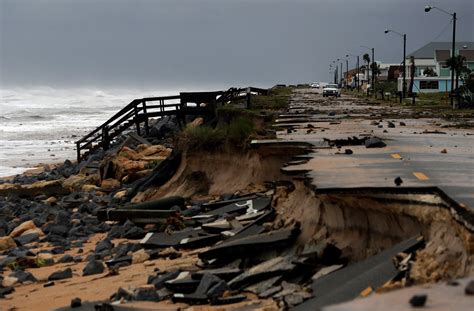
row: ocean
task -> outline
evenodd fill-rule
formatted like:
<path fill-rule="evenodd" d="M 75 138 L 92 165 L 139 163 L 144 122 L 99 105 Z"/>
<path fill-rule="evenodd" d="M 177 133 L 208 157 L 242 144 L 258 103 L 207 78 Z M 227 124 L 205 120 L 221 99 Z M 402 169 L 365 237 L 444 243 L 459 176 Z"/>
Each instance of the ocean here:
<path fill-rule="evenodd" d="M 56 89 L 48 87 L 38 88 L 20 88 L 0 89 L 0 177 L 16 175 L 40 164 L 60 163 L 67 159 L 76 160 L 75 142 L 105 121 L 121 108 L 136 98 L 179 94 L 178 88 L 174 90 L 104 89 Z"/>

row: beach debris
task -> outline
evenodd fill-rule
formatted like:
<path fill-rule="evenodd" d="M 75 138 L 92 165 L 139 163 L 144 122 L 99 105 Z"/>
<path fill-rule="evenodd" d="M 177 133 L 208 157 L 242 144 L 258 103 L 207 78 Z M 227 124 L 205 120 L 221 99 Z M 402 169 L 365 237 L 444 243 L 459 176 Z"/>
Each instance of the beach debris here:
<path fill-rule="evenodd" d="M 471 280 L 466 286 L 464 291 L 466 295 L 474 295 L 474 280 Z"/>
<path fill-rule="evenodd" d="M 427 295 L 425 294 L 421 294 L 423 295 L 415 295 L 410 298 L 409 302 L 411 306 L 417 308 L 424 307 L 426 303 L 427 299 Z"/>
<path fill-rule="evenodd" d="M 59 259 L 58 260 L 57 262 L 60 263 L 67 263 L 74 262 L 74 257 L 72 255 L 68 254 L 65 255 Z"/>
<path fill-rule="evenodd" d="M 33 283 L 37 282 L 37 280 L 33 275 L 32 273 L 20 269 L 16 269 L 9 277 L 17 278 L 17 282 L 25 284 L 26 283 Z"/>
<path fill-rule="evenodd" d="M 85 276 L 102 273 L 103 272 L 105 267 L 102 261 L 98 260 L 90 260 L 86 265 L 83 270 L 83 274 L 81 275 Z"/>
<path fill-rule="evenodd" d="M 183 302 L 191 304 L 204 304 L 209 302 L 209 299 L 214 298 L 211 294 L 219 293 L 220 289 L 213 287 L 217 284 L 219 288 L 223 286 L 218 284 L 222 282 L 226 283 L 216 276 L 208 273 L 203 275 L 202 279 L 200 281 L 198 286 L 194 292 L 190 294 L 180 293 L 176 293 L 172 296 L 172 300 L 176 302 Z M 225 291 L 221 291 L 221 295 L 222 293 Z"/>
<path fill-rule="evenodd" d="M 283 275 L 293 270 L 296 266 L 292 262 L 292 257 L 276 257 L 269 260 L 263 262 L 253 267 L 239 275 L 230 281 L 229 282 L 229 286 L 233 289 L 239 289 L 249 285 L 269 278 L 275 276 Z"/>
<path fill-rule="evenodd" d="M 65 279 L 70 278 L 72 278 L 72 269 L 70 268 L 66 268 L 66 269 L 54 272 L 48 277 L 48 281 L 53 281 Z"/>
<path fill-rule="evenodd" d="M 120 286 L 116 293 L 112 294 L 110 298 L 111 301 L 119 301 L 123 299 L 124 300 L 129 301 L 133 300 L 133 293 L 121 287 Z"/>
<path fill-rule="evenodd" d="M 366 148 L 382 148 L 386 146 L 386 145 L 383 141 L 378 138 L 374 137 L 372 137 L 365 140 L 365 144 Z"/>
<path fill-rule="evenodd" d="M 11 286 L 7 286 L 9 287 L 0 287 L 0 298 L 5 298 L 5 295 L 12 294 L 10 293 L 14 292 L 14 288 Z"/>
<path fill-rule="evenodd" d="M 17 246 L 14 240 L 9 236 L 2 236 L 4 237 L 0 237 L 0 250 L 1 252 L 17 247 Z"/>
<path fill-rule="evenodd" d="M 21 236 L 23 233 L 29 230 L 36 229 L 38 229 L 34 223 L 33 220 L 29 220 L 22 223 L 13 229 L 9 236 L 13 238 Z"/>
<path fill-rule="evenodd" d="M 105 239 L 98 242 L 95 247 L 95 253 L 100 253 L 106 250 L 111 250 L 114 246 L 112 242 L 108 239 Z"/>
<path fill-rule="evenodd" d="M 423 245 L 423 239 L 417 236 L 407 239 L 376 255 L 364 260 L 317 278 L 311 285 L 312 291 L 318 294 L 313 298 L 308 300 L 299 305 L 294 309 L 298 310 L 319 309 L 330 304 L 338 303 L 350 300 L 358 297 L 363 290 L 370 286 L 375 290 L 394 278 L 400 273 L 394 263 L 393 258 L 402 252 L 407 253 L 415 251 Z"/>
<path fill-rule="evenodd" d="M 198 255 L 200 259 L 207 260 L 222 257 L 237 258 L 250 256 L 254 256 L 262 252 L 284 248 L 296 239 L 300 231 L 298 225 L 291 229 L 285 229 L 277 231 L 272 231 L 265 233 L 247 236 L 242 238 L 238 238 L 234 240 L 226 241 L 203 252 Z"/>
<path fill-rule="evenodd" d="M 398 176 L 398 178 L 397 176 L 394 180 L 394 182 L 396 186 L 400 186 L 403 182 L 402 178 Z"/>
<path fill-rule="evenodd" d="M 82 306 L 82 301 L 79 297 L 75 297 L 77 298 L 72 299 L 70 305 L 71 308 L 77 308 Z"/>
<path fill-rule="evenodd" d="M 166 281 L 172 280 L 177 278 L 181 271 L 179 270 L 175 270 L 173 271 L 167 272 L 162 274 L 158 274 L 154 276 L 149 276 L 148 279 L 147 284 L 152 284 L 158 290 L 163 288 L 165 284 Z"/>
<path fill-rule="evenodd" d="M 439 129 L 433 130 L 429 130 L 425 129 L 422 133 L 423 134 L 446 134 L 448 133 L 438 130 Z"/>
<path fill-rule="evenodd" d="M 121 182 L 116 179 L 112 178 L 108 178 L 101 181 L 100 188 L 101 188 L 106 191 L 112 191 L 120 188 L 121 186 Z"/>
<path fill-rule="evenodd" d="M 48 197 L 54 195 L 63 194 L 67 194 L 69 191 L 62 186 L 62 180 L 52 180 L 48 181 L 37 181 L 30 184 L 20 185 L 22 184 L 14 184 L 8 183 L 0 184 L 0 195 L 5 197 L 9 196 L 28 197 L 34 197 L 40 195 L 44 195 Z"/>
<path fill-rule="evenodd" d="M 161 300 L 160 296 L 158 295 L 157 290 L 153 287 L 155 286 L 142 286 L 134 290 L 133 296 L 133 300 L 142 301 L 154 301 L 156 302 Z"/>
<path fill-rule="evenodd" d="M 19 282 L 18 278 L 11 276 L 8 276 L 4 277 L 1 283 L 1 286 L 6 287 L 10 287 L 14 285 Z"/>
<path fill-rule="evenodd" d="M 344 267 L 345 266 L 341 264 L 339 265 L 333 265 L 325 267 L 321 268 L 323 269 L 318 270 L 318 272 L 312 276 L 312 280 L 314 281 L 322 277 L 338 270 Z"/>

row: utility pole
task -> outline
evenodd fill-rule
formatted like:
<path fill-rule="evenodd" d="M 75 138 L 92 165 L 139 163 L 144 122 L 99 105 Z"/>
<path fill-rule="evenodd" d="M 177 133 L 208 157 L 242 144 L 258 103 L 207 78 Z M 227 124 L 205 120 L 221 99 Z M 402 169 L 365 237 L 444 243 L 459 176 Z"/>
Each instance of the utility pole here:
<path fill-rule="evenodd" d="M 348 60 L 346 57 L 346 80 L 345 78 L 346 84 L 346 90 L 348 87 Z"/>
<path fill-rule="evenodd" d="M 356 78 L 357 90 L 359 93 L 360 89 L 359 76 L 359 70 L 360 72 L 359 65 L 359 55 L 357 55 L 357 69 Z"/>
<path fill-rule="evenodd" d="M 343 75 L 343 71 L 342 67 L 343 65 L 341 60 L 340 67 L 340 80 L 341 86 L 342 88 Z"/>
<path fill-rule="evenodd" d="M 386 34 L 391 32 L 396 34 L 402 37 L 403 39 L 403 60 L 402 65 L 403 63 L 403 69 L 402 73 L 403 73 L 402 92 L 402 98 L 405 98 L 406 96 L 406 34 L 402 34 L 394 30 L 390 29 L 386 29 L 385 32 Z M 397 86 L 398 84 L 398 77 L 397 79 Z"/>
<path fill-rule="evenodd" d="M 376 69 L 376 65 L 374 55 L 374 48 L 372 48 L 372 62 L 373 66 L 372 71 L 372 91 L 374 98 L 375 96 L 375 74 L 374 74 Z"/>
<path fill-rule="evenodd" d="M 452 56 L 454 59 L 455 55 L 455 45 L 456 25 L 457 16 L 456 18 L 456 12 L 454 12 L 452 16 L 453 16 L 453 27 L 452 46 Z M 452 68 L 451 75 L 451 97 L 450 95 L 451 101 L 451 107 L 454 107 L 453 97 L 454 93 L 454 82 L 455 68 Z"/>
<path fill-rule="evenodd" d="M 403 35 L 404 44 L 403 61 L 403 80 L 402 93 L 402 97 L 405 98 L 406 96 L 406 34 Z"/>
<path fill-rule="evenodd" d="M 435 9 L 439 11 L 449 15 L 452 16 L 453 20 L 453 29 L 452 42 L 451 57 L 455 58 L 455 44 L 456 26 L 457 16 L 456 12 L 451 13 L 443 9 L 433 6 L 425 6 L 424 11 L 427 12 L 432 11 L 430 10 Z M 454 93 L 454 82 L 455 68 L 451 67 L 451 88 L 450 101 L 452 108 L 455 108 L 453 99 Z"/>
<path fill-rule="evenodd" d="M 374 91 L 375 83 L 375 77 L 374 73 L 375 67 L 372 68 L 372 66 L 377 66 L 373 64 L 375 64 L 374 53 L 374 48 L 372 48 L 365 46 L 361 45 L 360 47 L 364 48 L 368 50 L 371 50 L 372 53 L 372 65 L 368 62 L 368 65 L 369 67 L 367 71 L 368 73 L 367 79 L 367 83 L 369 83 L 369 78 L 370 72 L 372 72 L 372 76 L 371 87 L 373 91 Z M 369 88 L 367 88 L 367 96 L 369 93 Z M 372 93 L 374 93 L 374 97 L 375 96 L 375 92 Z"/>

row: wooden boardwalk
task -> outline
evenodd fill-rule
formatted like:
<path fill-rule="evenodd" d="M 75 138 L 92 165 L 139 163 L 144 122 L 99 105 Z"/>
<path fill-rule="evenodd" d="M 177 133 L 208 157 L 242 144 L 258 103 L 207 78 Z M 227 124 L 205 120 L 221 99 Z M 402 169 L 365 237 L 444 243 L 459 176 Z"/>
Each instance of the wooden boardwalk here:
<path fill-rule="evenodd" d="M 176 116 L 178 122 L 180 127 L 185 124 L 187 115 L 215 115 L 216 111 L 217 105 L 223 105 L 233 100 L 249 97 L 249 93 L 265 94 L 269 90 L 252 87 L 246 88 L 231 88 L 226 91 L 204 92 L 182 92 L 178 95 L 135 99 L 94 130 L 76 142 L 77 160 L 79 163 L 84 155 L 83 151 L 92 151 L 101 148 L 107 150 L 113 140 L 130 127 L 135 126 L 137 134 L 142 136 L 142 126 L 145 132 L 145 135 L 149 135 L 149 119 L 172 115 Z"/>

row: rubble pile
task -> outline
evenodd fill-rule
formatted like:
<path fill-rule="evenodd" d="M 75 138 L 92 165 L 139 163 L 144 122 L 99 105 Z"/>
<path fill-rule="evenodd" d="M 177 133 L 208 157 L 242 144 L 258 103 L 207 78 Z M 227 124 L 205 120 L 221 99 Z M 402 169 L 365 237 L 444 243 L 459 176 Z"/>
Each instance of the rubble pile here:
<path fill-rule="evenodd" d="M 287 228 L 274 229 L 272 221 L 275 212 L 271 206 L 271 196 L 260 193 L 213 202 L 197 204 L 185 207 L 179 197 L 172 197 L 157 201 L 131 205 L 125 208 L 103 209 L 98 212 L 100 220 L 122 219 L 128 215 L 138 223 L 153 223 L 156 230 L 149 231 L 136 247 L 144 247 L 145 260 L 161 257 L 178 258 L 181 250 L 197 249 L 199 260 L 195 265 L 186 269 L 160 270 L 154 275 L 148 276 L 147 286 L 128 293 L 123 287 L 110 298 L 113 300 L 149 300 L 158 301 L 166 299 L 189 304 L 225 304 L 238 302 L 247 299 L 247 295 L 252 294 L 262 299 L 275 298 L 283 307 L 296 305 L 313 296 L 310 289 L 311 276 L 329 263 L 340 264 L 345 261 L 339 257 L 341 253 L 335 246 L 325 243 L 309 245 L 301 249 L 297 248 L 295 242 L 300 232 L 298 224 Z M 123 250 L 105 262 L 112 270 L 132 264 L 136 253 L 127 256 Z M 130 221 L 123 225 L 131 225 Z"/>
<path fill-rule="evenodd" d="M 169 300 L 176 303 L 222 305 L 257 299 L 273 299 L 280 308 L 293 307 L 315 299 L 314 290 L 324 279 L 343 272 L 350 259 L 342 256 L 341 250 L 326 240 L 297 241 L 300 233 L 299 223 L 273 221 L 276 213 L 272 205 L 276 183 L 268 183 L 265 190 L 257 193 L 241 193 L 222 195 L 217 200 L 195 201 L 177 195 L 140 203 L 132 203 L 130 197 L 152 185 L 161 184 L 172 176 L 179 164 L 179 156 L 163 145 L 152 145 L 142 138 L 131 136 L 102 158 L 91 157 L 86 163 L 72 165 L 69 161 L 49 173 L 22 179 L 18 177 L 11 183 L 1 183 L 0 209 L 3 215 L 0 225 L 0 264 L 1 274 L 0 297 L 10 294 L 21 284 L 42 283 L 45 288 L 75 277 L 95 275 L 110 276 L 119 275 L 121 270 L 137 264 L 145 264 L 162 259 L 177 261 L 193 252 L 198 256 L 191 264 L 157 268 L 154 274 L 143 276 L 143 285 L 130 287 L 124 282 L 106 303 L 122 303 L 128 301 L 158 301 Z M 414 258 L 414 249 L 398 255 L 397 270 L 392 262 L 395 252 L 385 259 L 391 269 L 384 277 L 385 289 L 409 282 L 410 263 Z M 62 266 L 49 274 L 47 278 L 38 280 L 35 276 L 35 269 L 58 265 Z M 103 235 L 92 250 L 84 253 L 83 248 L 97 234 Z M 73 265 L 82 264 L 79 273 Z M 295 188 L 292 183 L 288 182 L 288 188 Z"/>

